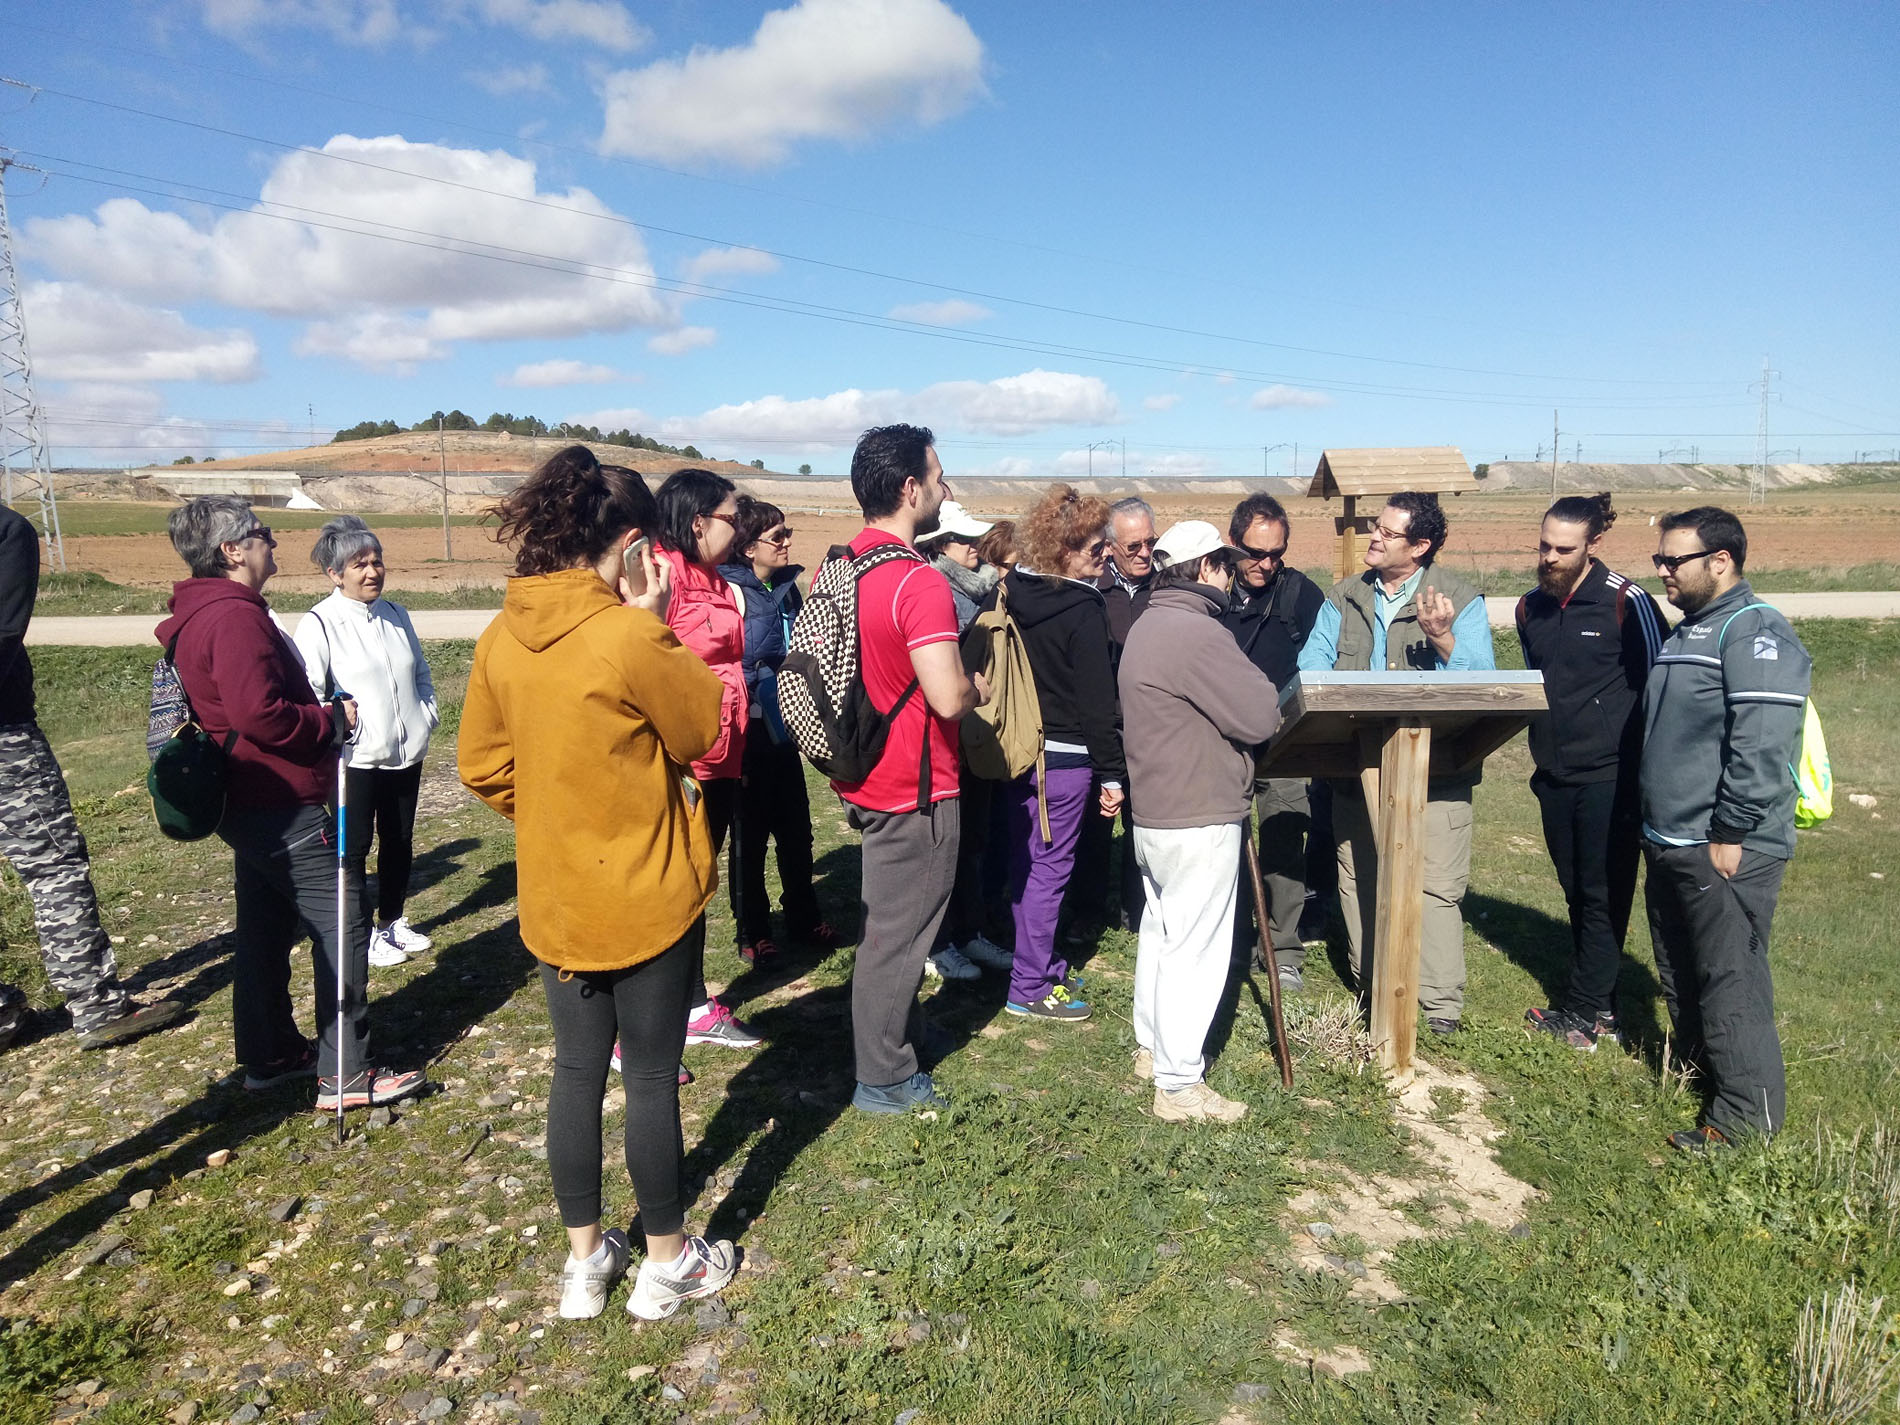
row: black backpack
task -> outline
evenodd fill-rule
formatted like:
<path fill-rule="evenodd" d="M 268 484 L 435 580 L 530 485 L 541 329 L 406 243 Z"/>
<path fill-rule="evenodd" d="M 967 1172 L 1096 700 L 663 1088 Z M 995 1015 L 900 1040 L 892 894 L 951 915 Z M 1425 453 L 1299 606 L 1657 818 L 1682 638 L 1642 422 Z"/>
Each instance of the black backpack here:
<path fill-rule="evenodd" d="M 881 544 L 855 557 L 847 547 L 835 548 L 820 567 L 791 631 L 788 652 L 778 674 L 779 709 L 786 727 L 802 753 L 824 774 L 836 781 L 855 785 L 867 778 L 880 760 L 892 722 L 919 688 L 914 676 L 889 710 L 881 712 L 872 702 L 863 682 L 858 609 L 858 584 L 869 571 L 896 560 L 926 561 L 909 545 Z M 925 736 L 918 805 L 929 805 L 929 737 Z"/>
<path fill-rule="evenodd" d="M 199 724 L 174 663 L 178 637 L 176 633 L 152 672 L 147 748 L 151 760 L 147 781 L 157 825 L 166 838 L 179 841 L 197 841 L 214 834 L 225 810 L 228 755 L 239 734 L 233 728 L 220 746 Z"/>

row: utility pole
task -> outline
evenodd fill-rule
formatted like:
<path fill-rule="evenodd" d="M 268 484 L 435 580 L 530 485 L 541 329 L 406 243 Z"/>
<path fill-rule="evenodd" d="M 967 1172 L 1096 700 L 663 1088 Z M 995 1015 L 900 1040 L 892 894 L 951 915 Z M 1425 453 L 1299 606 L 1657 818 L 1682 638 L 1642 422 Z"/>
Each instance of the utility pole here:
<path fill-rule="evenodd" d="M 44 415 L 35 395 L 27 332 L 6 207 L 5 178 L 13 168 L 38 173 L 42 171 L 21 163 L 0 150 L 0 496 L 10 508 L 14 499 L 16 469 L 38 506 L 38 520 L 49 570 L 67 570 L 44 426 Z"/>
<path fill-rule="evenodd" d="M 449 489 L 446 472 L 445 440 L 442 416 L 438 415 L 438 446 L 442 520 L 445 560 L 453 561 L 449 510 Z"/>
<path fill-rule="evenodd" d="M 314 448 L 316 444 L 316 429 L 314 419 L 314 403 L 307 403 L 307 412 L 309 423 L 309 445 Z"/>
<path fill-rule="evenodd" d="M 1551 463 L 1550 492 L 1554 499 L 1556 493 L 1559 446 L 1558 412 L 1553 410 L 1553 437 Z"/>
<path fill-rule="evenodd" d="M 1757 460 L 1751 475 L 1749 501 L 1750 505 L 1766 503 L 1766 471 L 1768 460 L 1769 418 L 1768 414 L 1771 397 L 1771 381 L 1775 373 L 1770 370 L 1768 357 L 1764 356 L 1761 380 L 1759 384 L 1760 400 L 1758 423 Z"/>

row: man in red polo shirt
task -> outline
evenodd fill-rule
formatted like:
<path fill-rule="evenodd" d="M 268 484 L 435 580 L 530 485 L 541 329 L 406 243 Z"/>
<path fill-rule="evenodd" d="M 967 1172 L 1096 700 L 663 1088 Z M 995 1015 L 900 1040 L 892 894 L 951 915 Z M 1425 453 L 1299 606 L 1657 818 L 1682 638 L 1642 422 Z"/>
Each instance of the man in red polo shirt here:
<path fill-rule="evenodd" d="M 879 762 L 860 784 L 832 783 L 849 807 L 849 821 L 862 834 L 862 933 L 856 956 L 852 990 L 857 1109 L 899 1114 L 913 1107 L 948 1106 L 918 1062 L 917 1043 L 922 1027 L 916 999 L 926 957 L 938 936 L 954 882 L 960 829 L 956 722 L 989 697 L 980 675 L 973 681 L 962 668 L 952 595 L 947 579 L 921 557 L 884 562 L 864 576 L 857 591 L 862 678 L 874 707 L 890 709 L 917 683 L 891 722 Z M 949 495 L 929 429 L 895 424 L 866 431 L 854 451 L 851 483 L 868 526 L 849 545 L 854 557 L 885 543 L 910 547 L 937 528 L 939 507 Z"/>

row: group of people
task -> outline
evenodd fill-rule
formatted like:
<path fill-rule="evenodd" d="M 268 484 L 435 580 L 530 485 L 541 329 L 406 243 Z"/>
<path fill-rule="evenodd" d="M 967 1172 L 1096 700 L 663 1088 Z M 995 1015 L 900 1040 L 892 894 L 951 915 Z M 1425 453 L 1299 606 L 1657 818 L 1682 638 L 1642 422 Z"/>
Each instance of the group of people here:
<path fill-rule="evenodd" d="M 1363 572 L 1322 590 L 1289 564 L 1291 518 L 1270 494 L 1241 500 L 1225 528 L 1187 519 L 1158 534 L 1150 507 L 1054 487 L 1018 522 L 985 523 L 954 502 L 929 430 L 899 424 L 865 432 L 850 466 L 865 529 L 829 556 L 853 561 L 858 673 L 883 735 L 865 775 L 831 784 L 862 844 L 862 916 L 851 986 L 856 1109 L 877 1114 L 946 1106 L 917 992 L 927 970 L 952 980 L 1006 972 L 1008 1013 L 1062 1024 L 1091 1014 L 1058 930 L 1072 878 L 1137 932 L 1134 1066 L 1160 1119 L 1234 1122 L 1247 1108 L 1207 1085 L 1205 1044 L 1247 922 L 1238 877 L 1251 820 L 1270 897 L 1266 972 L 1301 990 L 1309 859 L 1328 811 L 1350 975 L 1367 985 L 1378 848 L 1359 783 L 1256 775 L 1256 755 L 1279 725 L 1280 694 L 1301 670 L 1481 673 L 1496 665 L 1481 591 L 1436 562 L 1450 531 L 1435 495 L 1394 494 L 1371 526 Z M 659 487 L 574 445 L 552 456 L 496 509 L 515 563 L 501 614 L 477 642 L 456 751 L 461 781 L 516 826 L 519 933 L 539 964 L 556 1051 L 548 1109 L 549 1172 L 569 1242 L 561 1314 L 595 1316 L 633 1258 L 627 1234 L 601 1226 L 601 1099 L 611 1069 L 626 1084 L 625 1153 L 646 1242 L 627 1309 L 655 1319 L 731 1280 L 734 1247 L 684 1233 L 679 1095 L 688 1043 L 750 1048 L 760 1041 L 705 986 L 706 917 L 723 848 L 738 952 L 761 967 L 778 956 L 763 866 L 775 844 L 786 937 L 822 950 L 840 943 L 815 897 L 805 769 L 780 701 L 802 600 L 785 513 L 708 470 L 681 469 Z M 1785 1090 L 1766 954 L 1776 894 L 1793 845 L 1793 780 L 1810 660 L 1787 622 L 1748 589 L 1741 522 L 1711 506 L 1664 517 L 1655 565 L 1683 620 L 1669 637 L 1652 599 L 1597 556 L 1614 514 L 1608 495 L 1558 499 L 1542 520 L 1537 579 L 1515 616 L 1527 666 L 1544 672 L 1550 711 L 1532 726 L 1533 784 L 1571 924 L 1568 994 L 1527 1021 L 1580 1050 L 1617 1037 L 1616 986 L 1640 857 L 1658 966 L 1681 1056 L 1707 1077 L 1707 1107 L 1676 1145 L 1704 1150 L 1781 1127 Z M 421 764 L 439 715 L 425 655 L 406 612 L 385 599 L 381 543 L 359 518 L 331 520 L 313 552 L 334 589 L 289 635 L 260 593 L 276 570 L 272 531 L 236 496 L 199 496 L 172 513 L 170 537 L 189 569 L 157 634 L 205 733 L 229 748 L 228 802 L 218 834 L 234 852 L 234 1038 L 247 1089 L 315 1075 L 319 1110 L 386 1104 L 421 1090 L 422 1072 L 377 1067 L 370 1045 L 369 972 L 430 948 L 405 916 Z M 32 893 L 45 962 L 85 1047 L 117 1043 L 177 1020 L 177 1003 L 137 1004 L 118 985 L 62 779 L 33 717 L 31 670 L 22 642 L 38 572 L 30 525 L 0 511 L 0 845 Z M 1465 989 L 1462 911 L 1472 838 L 1472 772 L 1429 781 L 1418 1002 L 1433 1033 L 1458 1031 Z M 1034 767 L 1005 782 L 974 775 L 958 727 L 992 700 L 983 651 L 1000 614 L 1024 652 L 1042 728 Z M 311 938 L 318 1037 L 305 1039 L 290 1008 L 290 953 Z M 348 801 L 344 924 L 338 932 L 334 798 L 340 762 Z M 20 996 L 0 992 L 0 1037 L 18 1031 Z M 1108 873 L 1108 830 L 1124 825 L 1121 876 Z M 374 906 L 365 873 L 372 834 L 380 846 Z"/>

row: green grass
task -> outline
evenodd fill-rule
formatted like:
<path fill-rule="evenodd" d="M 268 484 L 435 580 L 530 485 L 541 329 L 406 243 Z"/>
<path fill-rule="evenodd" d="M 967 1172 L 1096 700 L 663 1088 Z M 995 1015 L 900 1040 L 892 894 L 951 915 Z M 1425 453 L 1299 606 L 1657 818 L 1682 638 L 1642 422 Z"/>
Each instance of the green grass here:
<path fill-rule="evenodd" d="M 46 617 L 124 614 L 157 614 L 166 612 L 171 588 L 120 585 L 92 572 L 42 573 L 35 613 Z M 503 592 L 498 585 L 475 583 L 461 584 L 449 589 L 404 589 L 398 582 L 388 589 L 390 599 L 410 609 L 499 609 Z M 267 590 L 265 598 L 279 612 L 301 612 L 311 607 L 322 597 L 316 594 Z"/>
<path fill-rule="evenodd" d="M 48 1420 L 56 1389 L 98 1378 L 113 1398 L 95 1420 L 147 1420 L 189 1398 L 224 1420 L 265 1383 L 271 1419 L 327 1409 L 329 1422 L 407 1418 L 405 1391 L 447 1394 L 464 1419 L 493 1391 L 560 1422 L 669 1420 L 725 1399 L 774 1421 L 954 1422 L 1300 1420 L 1765 1421 L 1787 1419 L 1785 1372 L 1803 1302 L 1848 1280 L 1900 1301 L 1900 1261 L 1876 1181 L 1815 1146 L 1872 1124 L 1900 1103 L 1900 967 L 1892 931 L 1900 801 L 1900 623 L 1805 622 L 1838 782 L 1836 820 L 1801 836 L 1774 925 L 1778 1007 L 1790 1072 L 1790 1124 L 1777 1141 L 1708 1163 L 1669 1156 L 1662 1135 L 1693 1120 L 1693 1100 L 1658 1074 L 1663 1022 L 1639 909 L 1621 989 L 1632 1049 L 1581 1057 L 1520 1027 L 1524 1007 L 1549 1001 L 1568 943 L 1518 740 L 1492 760 L 1480 790 L 1468 920 L 1469 1030 L 1433 1057 L 1484 1082 L 1500 1164 L 1543 1192 L 1516 1235 L 1474 1225 L 1400 1245 L 1384 1265 L 1405 1299 L 1384 1305 L 1294 1261 L 1293 1194 L 1422 1173 L 1380 1082 L 1306 1044 L 1313 1009 L 1345 994 L 1325 954 L 1308 959 L 1308 993 L 1294 1000 L 1296 1092 L 1280 1091 L 1260 1010 L 1246 987 L 1219 1029 L 1212 1083 L 1254 1107 L 1233 1129 L 1189 1132 L 1152 1120 L 1126 1071 L 1134 941 L 1109 932 L 1086 967 L 1097 1015 L 1083 1026 L 1029 1024 L 1000 1015 L 1000 985 L 936 989 L 930 1011 L 962 1044 L 938 1072 L 955 1106 L 938 1120 L 864 1118 L 849 1110 L 849 948 L 763 976 L 736 958 L 723 894 L 712 905 L 707 973 L 768 1042 L 754 1055 L 688 1049 L 698 1082 L 683 1091 L 692 1221 L 770 1259 L 725 1293 L 736 1322 L 704 1336 L 690 1317 L 636 1330 L 617 1303 L 593 1324 L 546 1319 L 562 1243 L 542 1161 L 549 1036 L 531 966 L 513 931 L 511 830 L 481 807 L 453 804 L 425 824 L 416 918 L 440 949 L 373 981 L 377 1037 L 391 1058 L 429 1064 L 446 1090 L 336 1150 L 330 1126 L 298 1111 L 309 1088 L 250 1096 L 218 1082 L 229 1068 L 228 852 L 159 842 L 139 787 L 146 650 L 35 649 L 44 724 L 61 756 L 90 842 L 104 914 L 134 985 L 160 984 L 195 1003 L 196 1022 L 107 1055 L 81 1055 L 57 1035 L 0 1055 L 0 1283 L 0 1419 Z M 834 799 L 813 781 L 821 896 L 835 923 L 855 925 L 856 857 Z M 12 880 L 0 892 L 0 959 L 47 1005 L 23 898 Z M 1275 1355 L 1279 1337 L 1362 1348 L 1371 1371 L 1317 1382 Z M 431 767 L 447 765 L 469 646 L 430 648 L 451 721 Z M 717 1348 L 720 1378 L 677 1404 L 660 1395 L 698 1345 Z M 616 1098 L 608 1110 L 607 1217 L 629 1219 Z M 125 1234 L 130 1261 L 74 1270 L 73 1246 L 99 1230 Z M 397 1331 L 456 1354 L 436 1377 L 384 1344 Z M 1377 1248 L 1370 1225 L 1341 1217 L 1334 1249 L 1354 1258 Z M 1469 1188 L 1431 1178 L 1411 1221 Z M 264 1208 L 294 1194 L 304 1214 L 279 1227 Z M 257 1271 L 253 1290 L 225 1298 L 231 1267 Z M 1844 801 L 1849 789 L 1878 795 L 1882 820 Z M 1264 1399 L 1229 1407 L 1240 1382 L 1265 1386 Z M 1440 1093 L 1431 1116 L 1444 1123 L 1463 1106 Z M 143 1212 L 122 1206 L 141 1187 L 158 1194 Z M 505 1085 L 516 1110 L 477 1103 Z"/>

